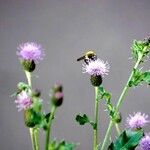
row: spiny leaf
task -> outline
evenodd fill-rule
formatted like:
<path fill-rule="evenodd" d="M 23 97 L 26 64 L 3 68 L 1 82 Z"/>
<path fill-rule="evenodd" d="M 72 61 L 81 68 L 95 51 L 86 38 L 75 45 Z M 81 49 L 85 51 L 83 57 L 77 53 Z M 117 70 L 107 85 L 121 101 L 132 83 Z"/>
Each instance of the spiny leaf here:
<path fill-rule="evenodd" d="M 150 49 L 150 45 L 149 40 L 137 41 L 139 40 L 134 40 L 131 48 L 132 50 L 132 55 L 136 62 L 138 59 L 141 59 L 141 62 L 145 61 L 142 59 L 149 54 L 150 50 L 149 47 Z"/>
<path fill-rule="evenodd" d="M 132 80 L 131 78 L 131 82 L 130 80 L 128 86 L 129 84 L 129 87 L 137 86 L 143 82 L 148 83 L 146 84 L 150 84 L 150 71 L 147 71 L 143 73 L 143 72 L 137 69 L 134 69 L 134 74 Z"/>
<path fill-rule="evenodd" d="M 76 121 L 81 125 L 83 125 L 90 122 L 89 119 L 85 113 L 83 116 L 79 115 L 76 116 Z"/>
<path fill-rule="evenodd" d="M 84 125 L 84 124 L 88 123 L 94 128 L 92 129 L 96 129 L 97 125 L 92 121 L 90 120 L 86 114 L 82 114 L 84 115 L 82 117 L 80 114 L 76 116 L 76 120 L 80 125 Z"/>

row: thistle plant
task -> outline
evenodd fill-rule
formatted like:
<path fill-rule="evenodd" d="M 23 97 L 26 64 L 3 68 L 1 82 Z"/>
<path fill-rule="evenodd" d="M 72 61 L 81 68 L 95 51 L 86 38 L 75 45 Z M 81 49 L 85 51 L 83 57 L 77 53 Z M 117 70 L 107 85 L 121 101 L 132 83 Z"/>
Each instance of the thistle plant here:
<path fill-rule="evenodd" d="M 150 133 L 146 132 L 144 128 L 145 126 L 150 124 L 150 120 L 148 115 L 142 112 L 137 112 L 129 115 L 126 120 L 125 129 L 121 129 L 120 125 L 122 122 L 123 117 L 120 111 L 121 106 L 128 92 L 131 88 L 137 87 L 144 83 L 150 85 L 150 71 L 148 70 L 142 71 L 141 67 L 144 63 L 150 52 L 150 37 L 143 40 L 134 40 L 131 47 L 132 57 L 135 64 L 132 69 L 131 73 L 120 95 L 116 105 L 113 103 L 110 92 L 107 91 L 103 85 L 103 81 L 109 73 L 110 67 L 109 63 L 100 59 L 94 51 L 90 50 L 84 55 L 76 60 L 79 61 L 83 60 L 82 68 L 82 72 L 88 74 L 90 83 L 92 85 L 95 92 L 95 96 L 94 101 L 95 105 L 94 110 L 94 118 L 90 118 L 85 114 L 77 114 L 75 119 L 79 125 L 83 125 L 88 124 L 92 127 L 93 133 L 93 150 L 133 150 L 137 149 L 142 150 L 150 150 Z M 63 88 L 62 84 L 56 83 L 50 90 L 49 110 L 46 114 L 43 108 L 43 100 L 41 97 L 41 91 L 32 85 L 33 71 L 37 68 L 38 64 L 45 56 L 44 51 L 41 45 L 32 42 L 28 42 L 20 45 L 17 51 L 17 55 L 19 58 L 21 65 L 26 77 L 27 82 L 19 82 L 17 86 L 17 90 L 14 95 L 16 97 L 15 100 L 16 108 L 17 106 L 19 112 L 23 112 L 24 116 L 24 122 L 30 133 L 31 141 L 33 150 L 40 150 L 41 148 L 39 141 L 39 131 L 42 130 L 45 132 L 45 150 L 73 150 L 77 145 L 73 143 L 68 143 L 63 140 L 59 142 L 52 138 L 51 134 L 51 130 L 52 124 L 56 114 L 57 109 L 62 105 L 64 97 Z M 106 104 L 107 113 L 109 117 L 109 123 L 103 140 L 101 137 L 98 128 L 102 123 L 99 116 L 99 106 L 103 100 Z M 116 128 L 117 134 L 116 138 L 110 142 L 108 139 L 110 139 L 113 126 Z"/>
<path fill-rule="evenodd" d="M 85 114 L 78 114 L 76 117 L 76 121 L 81 125 L 87 124 L 87 123 L 91 125 L 93 129 L 93 150 L 107 150 L 105 149 L 114 150 L 129 150 L 134 149 L 137 147 L 143 150 L 150 150 L 150 138 L 149 134 L 145 134 L 143 127 L 149 123 L 148 117 L 149 116 L 140 112 L 134 113 L 134 115 L 130 115 L 127 119 L 127 128 L 123 132 L 119 126 L 122 120 L 122 116 L 120 112 L 120 108 L 122 104 L 129 89 L 135 87 L 139 86 L 143 83 L 150 85 L 150 70 L 143 71 L 138 67 L 143 64 L 150 51 L 150 39 L 149 37 L 141 41 L 139 40 L 134 40 L 131 48 L 132 52 L 132 57 L 135 63 L 131 73 L 128 80 L 123 89 L 116 105 L 112 104 L 111 94 L 104 88 L 102 84 L 104 79 L 104 75 L 107 75 L 109 71 L 109 64 L 99 59 L 96 54 L 92 51 L 88 51 L 84 56 L 81 57 L 76 61 L 83 60 L 83 73 L 87 73 L 90 75 L 90 79 L 91 83 L 95 89 L 95 100 L 94 119 L 92 120 Z M 99 119 L 98 110 L 99 103 L 104 99 L 106 103 L 106 110 L 107 108 L 110 120 L 104 139 L 104 140 L 97 138 L 98 132 L 98 128 L 101 123 Z M 118 134 L 118 138 L 114 142 L 110 143 L 108 141 L 111 135 L 111 130 L 114 125 Z"/>
<path fill-rule="evenodd" d="M 45 132 L 45 150 L 61 150 L 65 149 L 68 150 L 72 150 L 75 146 L 75 144 L 71 143 L 67 143 L 67 142 L 63 140 L 64 141 L 59 142 L 51 138 L 51 129 L 52 123 L 55 118 L 55 113 L 57 109 L 57 108 L 61 106 L 63 102 L 64 93 L 63 92 L 63 88 L 62 84 L 58 83 L 57 83 L 51 88 L 50 93 L 50 99 L 48 107 L 49 107 L 49 111 L 47 114 L 43 109 L 43 102 L 44 102 L 41 97 L 41 93 L 39 89 L 35 89 L 32 85 L 32 75 L 33 71 L 37 68 L 38 63 L 44 58 L 44 51 L 41 45 L 31 42 L 30 42 L 19 45 L 17 53 L 17 55 L 19 58 L 22 68 L 25 73 L 26 79 L 27 79 L 27 83 L 23 82 L 19 82 L 17 86 L 17 90 L 15 94 L 16 98 L 15 102 L 19 111 L 22 111 L 24 115 L 24 121 L 25 125 L 29 128 L 30 135 L 31 137 L 32 149 L 35 150 L 40 150 L 39 139 L 39 131 L 42 130 Z"/>

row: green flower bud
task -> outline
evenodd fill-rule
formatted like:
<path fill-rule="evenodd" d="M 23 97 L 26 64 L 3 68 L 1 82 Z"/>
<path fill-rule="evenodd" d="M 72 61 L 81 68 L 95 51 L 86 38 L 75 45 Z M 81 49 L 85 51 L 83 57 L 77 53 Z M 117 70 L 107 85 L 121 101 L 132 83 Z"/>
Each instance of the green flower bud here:
<path fill-rule="evenodd" d="M 62 92 L 58 92 L 54 93 L 54 95 L 52 97 L 52 101 L 53 105 L 55 105 L 57 107 L 61 106 L 63 102 L 63 96 L 64 96 Z"/>
<path fill-rule="evenodd" d="M 25 125 L 28 127 L 33 128 L 34 127 L 41 122 L 41 115 L 36 112 L 32 109 L 26 109 L 24 112 L 24 117 Z"/>
<path fill-rule="evenodd" d="M 58 92 L 62 92 L 63 91 L 63 87 L 60 83 L 56 83 L 52 89 L 54 93 Z"/>
<path fill-rule="evenodd" d="M 144 39 L 144 44 L 145 46 L 149 46 L 150 44 L 150 37 L 148 37 Z"/>
<path fill-rule="evenodd" d="M 95 86 L 100 86 L 102 83 L 102 76 L 100 75 L 91 75 L 91 76 L 90 80 L 92 85 Z"/>
<path fill-rule="evenodd" d="M 21 63 L 23 67 L 23 69 L 29 72 L 33 72 L 35 69 L 36 65 L 34 61 L 32 60 L 33 61 L 26 60 L 22 60 Z"/>
<path fill-rule="evenodd" d="M 114 114 L 114 115 L 112 119 L 115 123 L 120 123 L 122 121 L 122 117 L 121 113 L 118 113 Z"/>
<path fill-rule="evenodd" d="M 32 91 L 32 96 L 35 97 L 40 97 L 41 93 L 42 92 L 38 89 L 36 89 Z"/>

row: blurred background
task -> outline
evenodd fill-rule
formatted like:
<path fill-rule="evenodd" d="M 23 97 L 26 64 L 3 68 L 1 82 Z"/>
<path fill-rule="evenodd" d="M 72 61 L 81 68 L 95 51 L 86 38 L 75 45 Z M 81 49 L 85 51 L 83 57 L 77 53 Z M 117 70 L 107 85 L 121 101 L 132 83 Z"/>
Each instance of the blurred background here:
<path fill-rule="evenodd" d="M 93 119 L 94 99 L 94 90 L 89 81 L 89 76 L 82 73 L 82 64 L 75 61 L 88 49 L 94 49 L 100 58 L 108 61 L 111 67 L 109 75 L 105 77 L 103 84 L 106 89 L 112 93 L 112 100 L 114 105 L 127 80 L 134 62 L 130 60 L 131 54 L 130 46 L 131 46 L 133 39 L 143 39 L 150 33 L 150 0 L 74 0 L 0 0 L 0 86 L 1 84 L 0 93 L 0 149 L 7 150 L 31 150 L 31 144 L 28 130 L 24 124 L 22 112 L 18 112 L 13 100 L 16 99 L 9 96 L 16 90 L 16 84 L 20 81 L 27 82 L 16 54 L 17 46 L 21 43 L 32 41 L 42 44 L 46 54 L 45 58 L 38 66 L 34 73 L 33 86 L 41 89 L 45 112 L 48 112 L 49 102 L 49 90 L 57 81 L 61 81 L 64 86 L 65 99 L 63 105 L 58 109 L 53 126 L 52 136 L 58 140 L 64 139 L 81 144 L 75 149 L 80 150 L 92 150 L 92 130 L 90 126 L 86 125 L 81 127 L 75 121 L 75 115 L 80 112 L 88 114 Z M 145 84 L 140 87 L 136 88 L 130 90 L 121 108 L 121 112 L 123 116 L 122 129 L 125 125 L 126 117 L 131 113 L 139 111 L 144 112 L 150 115 L 150 89 Z M 100 137 L 100 142 L 104 135 L 108 124 L 108 113 L 104 111 L 106 107 L 104 100 L 100 105 L 99 109 L 101 122 L 99 126 Z M 41 132 L 40 142 L 44 144 L 45 132 Z M 143 67 L 143 70 L 150 69 L 149 65 L 150 61 L 148 60 Z M 144 130 L 150 131 L 150 126 Z M 40 150 L 44 150 L 43 145 Z"/>

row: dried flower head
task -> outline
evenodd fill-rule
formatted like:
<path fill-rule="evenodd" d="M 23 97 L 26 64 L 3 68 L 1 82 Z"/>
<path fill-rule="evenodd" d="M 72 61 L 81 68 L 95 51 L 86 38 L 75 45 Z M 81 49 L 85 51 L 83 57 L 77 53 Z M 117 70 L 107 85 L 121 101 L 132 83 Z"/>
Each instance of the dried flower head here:
<path fill-rule="evenodd" d="M 24 109 L 30 108 L 32 104 L 32 101 L 28 94 L 24 91 L 22 91 L 19 95 L 18 93 L 17 100 L 16 98 L 15 102 L 17 105 L 18 111 L 20 111 Z"/>
<path fill-rule="evenodd" d="M 108 62 L 104 62 L 103 60 L 98 59 L 93 61 L 89 61 L 89 63 L 85 64 L 87 63 L 84 63 L 82 69 L 83 69 L 83 73 L 88 73 L 89 75 L 93 75 L 97 76 L 101 75 L 102 76 L 107 75 L 109 71 L 109 67 L 110 69 Z"/>
<path fill-rule="evenodd" d="M 139 146 L 140 150 L 150 150 L 150 134 L 149 136 L 148 134 L 144 136 L 141 140 L 139 144 Z"/>
<path fill-rule="evenodd" d="M 149 120 L 146 119 L 148 119 L 148 115 L 144 114 L 140 113 L 142 112 L 136 112 L 138 113 L 134 113 L 134 115 L 129 115 L 129 117 L 127 119 L 127 126 L 132 129 L 140 129 L 146 125 L 148 122 L 149 124 Z"/>
<path fill-rule="evenodd" d="M 34 61 L 36 63 L 43 59 L 44 55 L 43 49 L 42 49 L 41 45 L 31 42 L 29 42 L 19 45 L 18 50 L 20 51 L 17 51 L 17 55 L 22 59 L 25 60 Z"/>

